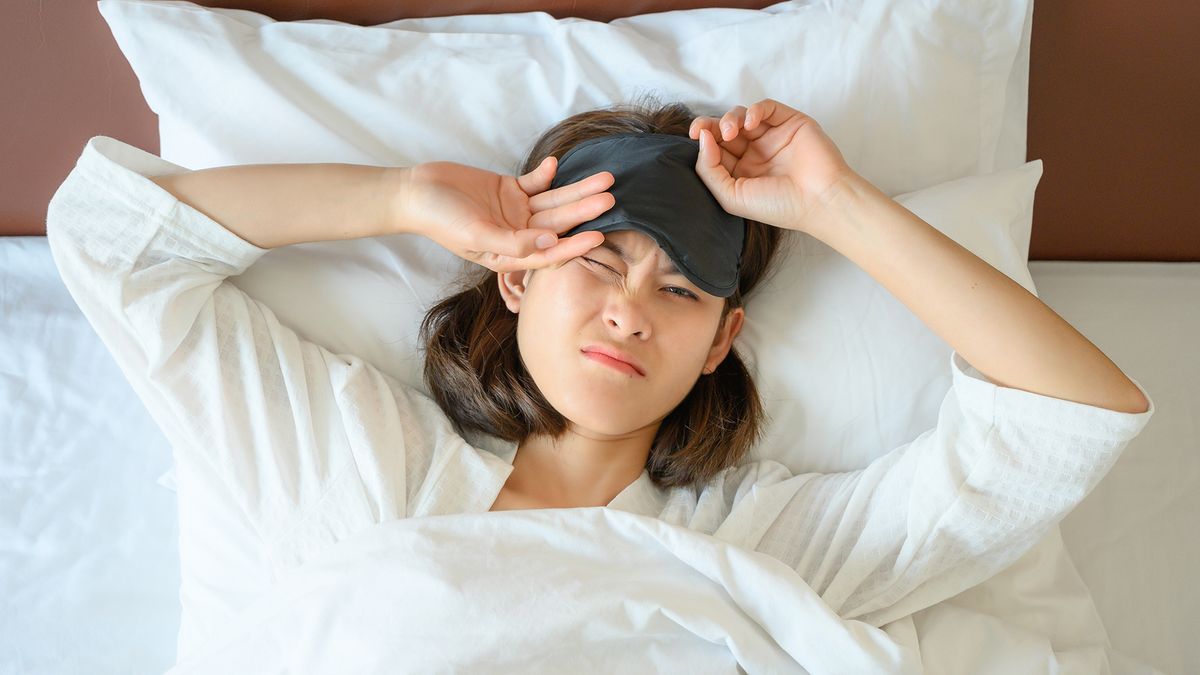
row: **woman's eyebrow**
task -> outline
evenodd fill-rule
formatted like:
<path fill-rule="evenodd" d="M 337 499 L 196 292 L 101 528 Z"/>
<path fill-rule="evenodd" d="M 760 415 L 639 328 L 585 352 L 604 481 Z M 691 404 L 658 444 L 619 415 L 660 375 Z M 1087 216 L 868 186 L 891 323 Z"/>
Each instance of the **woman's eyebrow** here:
<path fill-rule="evenodd" d="M 631 255 L 616 243 L 606 239 L 599 245 L 610 250 L 623 260 L 626 264 L 631 265 L 635 263 Z M 672 275 L 683 276 L 673 261 L 668 256 L 664 263 L 660 264 L 659 271 L 667 273 Z"/>

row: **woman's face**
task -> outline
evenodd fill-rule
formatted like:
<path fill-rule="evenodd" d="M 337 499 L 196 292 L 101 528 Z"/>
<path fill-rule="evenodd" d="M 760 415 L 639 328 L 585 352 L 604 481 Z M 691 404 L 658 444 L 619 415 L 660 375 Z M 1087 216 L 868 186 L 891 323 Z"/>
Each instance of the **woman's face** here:
<path fill-rule="evenodd" d="M 745 316 L 741 308 L 732 309 L 723 326 L 718 324 L 725 299 L 703 292 L 684 276 L 666 268 L 672 263 L 667 255 L 648 235 L 632 230 L 605 233 L 605 243 L 580 256 L 553 267 L 498 274 L 499 287 L 509 310 L 518 313 L 518 344 L 523 363 L 549 403 L 568 420 L 597 434 L 620 436 L 659 422 L 682 401 L 705 370 L 715 369 L 728 352 Z M 594 345 L 608 346 L 631 356 L 643 374 L 627 372 L 585 354 L 584 349 Z M 619 249 L 627 260 L 609 247 Z"/>

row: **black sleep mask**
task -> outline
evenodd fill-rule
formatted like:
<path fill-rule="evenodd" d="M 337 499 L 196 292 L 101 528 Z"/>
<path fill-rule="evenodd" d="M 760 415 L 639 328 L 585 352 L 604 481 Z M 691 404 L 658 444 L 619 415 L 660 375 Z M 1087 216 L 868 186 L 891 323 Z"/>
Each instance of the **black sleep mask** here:
<path fill-rule="evenodd" d="M 616 182 L 607 190 L 615 197 L 615 205 L 596 218 L 576 226 L 559 237 L 566 237 L 585 231 L 638 230 L 653 238 L 686 277 L 708 294 L 729 298 L 737 288 L 746 224 L 745 219 L 725 212 L 694 169 L 699 155 L 699 142 L 684 136 L 637 132 L 615 134 L 587 140 L 575 146 L 560 158 L 551 189 L 574 183 L 602 171 L 610 171 Z"/>

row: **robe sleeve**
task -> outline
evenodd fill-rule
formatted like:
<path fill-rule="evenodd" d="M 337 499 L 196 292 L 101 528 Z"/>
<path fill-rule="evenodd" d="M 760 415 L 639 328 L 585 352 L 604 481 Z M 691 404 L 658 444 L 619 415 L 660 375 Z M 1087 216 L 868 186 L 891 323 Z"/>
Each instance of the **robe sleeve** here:
<path fill-rule="evenodd" d="M 956 595 L 996 574 L 1027 552 L 1095 487 L 1155 412 L 1155 405 L 1140 383 L 1134 382 L 1151 403 L 1143 413 L 1121 412 L 993 384 L 955 352 L 951 353 L 952 385 L 940 408 L 936 426 L 855 472 L 796 475 L 766 489 L 786 492 L 787 502 L 755 548 L 791 565 L 840 616 L 880 626 Z"/>
<path fill-rule="evenodd" d="M 199 461 L 213 465 L 263 541 L 273 566 L 293 566 L 324 545 L 375 522 L 406 517 L 424 482 L 465 446 L 435 402 L 351 354 L 334 354 L 279 321 L 273 310 L 229 282 L 269 251 L 249 243 L 147 178 L 187 170 L 113 138 L 98 136 L 88 141 L 77 163 L 49 203 L 47 217 L 48 244 L 64 284 L 171 445 L 178 467 Z"/>

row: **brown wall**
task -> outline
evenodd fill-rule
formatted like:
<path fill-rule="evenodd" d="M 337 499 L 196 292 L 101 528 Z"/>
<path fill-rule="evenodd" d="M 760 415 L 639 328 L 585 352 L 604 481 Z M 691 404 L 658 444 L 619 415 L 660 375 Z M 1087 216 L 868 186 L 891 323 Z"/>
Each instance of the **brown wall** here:
<path fill-rule="evenodd" d="M 1036 0 L 1031 45 L 1028 159 L 1042 158 L 1045 170 L 1036 193 L 1030 259 L 1200 261 L 1200 83 L 1200 3 L 1193 0 L 1134 2 L 1126 0 Z"/>
<path fill-rule="evenodd" d="M 0 234 L 44 235 L 45 205 L 72 168 L 86 140 L 97 133 L 117 137 L 158 153 L 157 120 L 142 98 L 138 83 L 94 3 L 88 0 L 5 0 L 0 7 L 0 125 L 4 130 L 0 155 Z"/>

